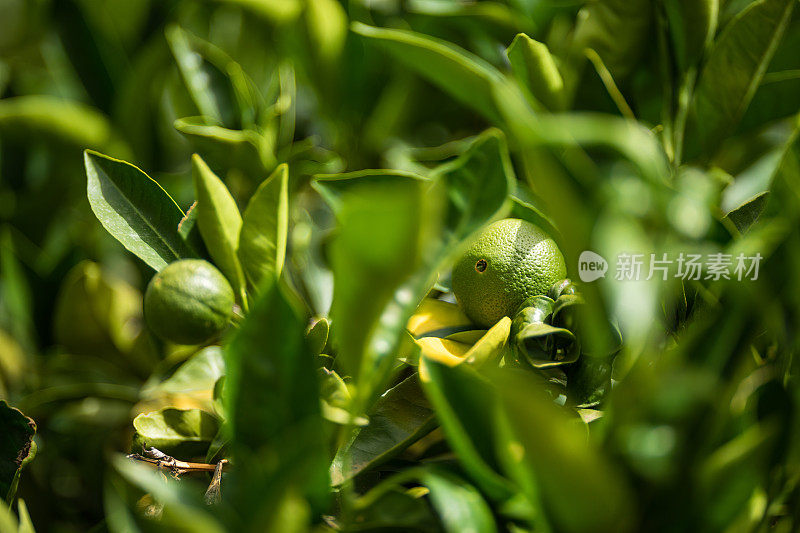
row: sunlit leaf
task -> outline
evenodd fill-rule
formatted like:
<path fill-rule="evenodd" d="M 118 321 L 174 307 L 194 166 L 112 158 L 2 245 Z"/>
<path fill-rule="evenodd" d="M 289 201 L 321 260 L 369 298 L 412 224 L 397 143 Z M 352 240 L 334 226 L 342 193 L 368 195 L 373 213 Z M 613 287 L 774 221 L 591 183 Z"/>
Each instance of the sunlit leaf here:
<path fill-rule="evenodd" d="M 238 250 L 238 254 L 243 270 L 252 286 L 258 287 L 265 276 L 274 276 L 279 277 L 283 268 L 286 252 L 288 228 L 288 166 L 284 165 L 279 166 L 259 187 L 250 200 L 243 216 Z"/>
<path fill-rule="evenodd" d="M 192 159 L 195 194 L 197 203 L 196 207 L 199 227 L 207 248 L 212 258 L 229 280 L 235 289 L 241 292 L 244 288 L 244 274 L 237 253 L 242 223 L 242 219 L 237 205 L 224 183 L 211 170 L 199 156 L 195 154 Z"/>
<path fill-rule="evenodd" d="M 195 257 L 195 252 L 189 248 L 178 233 L 178 226 L 184 214 L 172 198 L 157 182 L 133 165 L 92 151 L 86 150 L 85 155 L 88 199 L 93 211 L 105 229 L 130 251 L 156 270 L 160 270 L 169 263 L 182 258 Z"/>

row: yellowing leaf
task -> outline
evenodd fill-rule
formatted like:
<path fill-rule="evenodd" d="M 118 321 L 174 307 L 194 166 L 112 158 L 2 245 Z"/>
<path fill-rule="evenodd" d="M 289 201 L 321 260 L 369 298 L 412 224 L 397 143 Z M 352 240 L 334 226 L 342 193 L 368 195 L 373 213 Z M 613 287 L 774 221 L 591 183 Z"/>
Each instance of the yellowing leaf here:
<path fill-rule="evenodd" d="M 510 333 L 510 329 L 512 321 L 509 317 L 503 317 L 482 337 L 473 345 L 465 355 L 465 359 L 468 363 L 480 366 L 488 361 L 497 358 L 505 347 Z"/>
<path fill-rule="evenodd" d="M 470 346 L 466 344 L 436 337 L 425 337 L 415 341 L 421 347 L 421 356 L 426 357 L 450 366 L 454 366 L 461 363 L 465 358 L 465 354 L 469 351 Z"/>
<path fill-rule="evenodd" d="M 413 336 L 418 337 L 437 332 L 444 332 L 448 329 L 455 328 L 470 328 L 471 322 L 467 316 L 463 313 L 458 305 L 430 298 L 426 298 L 422 302 L 415 313 L 407 323 L 407 329 Z"/>

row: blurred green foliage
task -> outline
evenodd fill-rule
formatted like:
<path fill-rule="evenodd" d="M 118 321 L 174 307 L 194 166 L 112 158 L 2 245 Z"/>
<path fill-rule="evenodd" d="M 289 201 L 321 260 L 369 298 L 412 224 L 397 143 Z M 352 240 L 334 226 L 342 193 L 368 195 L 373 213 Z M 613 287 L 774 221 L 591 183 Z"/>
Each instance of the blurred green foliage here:
<path fill-rule="evenodd" d="M 369 531 L 793 531 L 800 528 L 800 389 L 797 376 L 800 269 L 800 9 L 793 0 L 187 0 L 0 0 L 0 497 L 0 531 Z M 482 332 L 450 303 L 448 270 L 461 249 L 486 223 L 508 216 L 527 219 L 554 234 L 574 278 L 581 251 L 593 250 L 609 260 L 622 252 L 762 255 L 758 280 L 713 279 L 624 282 L 607 277 L 552 298 Z M 207 346 L 166 345 L 148 331 L 141 313 L 142 290 L 154 271 L 183 256 L 210 259 L 237 290 L 236 318 L 220 342 Z M 232 461 L 221 479 L 222 501 L 208 507 L 202 499 L 211 474 L 186 474 L 178 481 L 119 455 L 153 447 L 182 461 Z M 568 358 L 554 360 L 552 339 L 569 339 Z"/>

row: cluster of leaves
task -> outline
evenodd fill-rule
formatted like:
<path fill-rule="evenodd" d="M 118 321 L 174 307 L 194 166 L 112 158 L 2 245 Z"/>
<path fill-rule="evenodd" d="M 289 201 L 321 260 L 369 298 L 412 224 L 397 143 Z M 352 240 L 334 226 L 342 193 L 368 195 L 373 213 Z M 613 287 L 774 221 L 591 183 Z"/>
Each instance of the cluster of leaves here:
<path fill-rule="evenodd" d="M 343 530 L 399 529 L 461 531 L 794 530 L 800 523 L 800 386 L 797 381 L 800 244 L 799 15 L 795 0 L 640 0 L 463 2 L 456 0 L 251 0 L 100 3 L 77 1 L 12 3 L 0 21 L 0 165 L 0 248 L 0 393 L 38 423 L 39 456 L 20 474 L 36 449 L 30 418 L 0 402 L 0 491 L 10 505 L 18 483 L 38 527 L 85 530 L 97 524 L 112 531 Z M 526 219 L 550 231 L 573 267 L 581 251 L 592 249 L 611 259 L 621 251 L 759 253 L 764 259 L 757 281 L 658 279 L 627 283 L 606 279 L 582 286 L 582 300 L 559 291 L 486 330 L 474 330 L 449 296 L 447 270 L 464 243 L 489 222 L 506 216 Z M 215 263 L 235 288 L 240 315 L 217 346 L 164 345 L 142 325 L 140 288 L 152 271 L 187 256 Z M 206 482 L 169 481 L 118 453 L 151 445 L 180 459 L 231 460 L 217 505 L 203 503 Z M 17 513 L 0 509 L 2 530 L 32 530 L 25 502 L 18 498 Z M 98 232 L 90 207 L 108 233 L 140 259 L 135 261 Z M 83 187 L 84 164 L 89 204 L 76 201 Z"/>

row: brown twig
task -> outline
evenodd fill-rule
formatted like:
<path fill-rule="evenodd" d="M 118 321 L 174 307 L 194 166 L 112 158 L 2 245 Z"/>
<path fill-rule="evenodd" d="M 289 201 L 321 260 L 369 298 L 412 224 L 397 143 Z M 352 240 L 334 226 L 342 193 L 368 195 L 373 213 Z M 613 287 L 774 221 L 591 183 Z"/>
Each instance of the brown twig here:
<path fill-rule="evenodd" d="M 227 471 L 230 465 L 227 460 L 220 461 L 220 463 L 215 464 L 188 462 L 178 460 L 154 448 L 143 449 L 144 455 L 136 454 L 130 454 L 126 458 L 139 462 L 151 465 L 160 471 L 167 470 L 175 479 L 186 473 L 204 472 L 221 473 L 223 469 Z"/>

